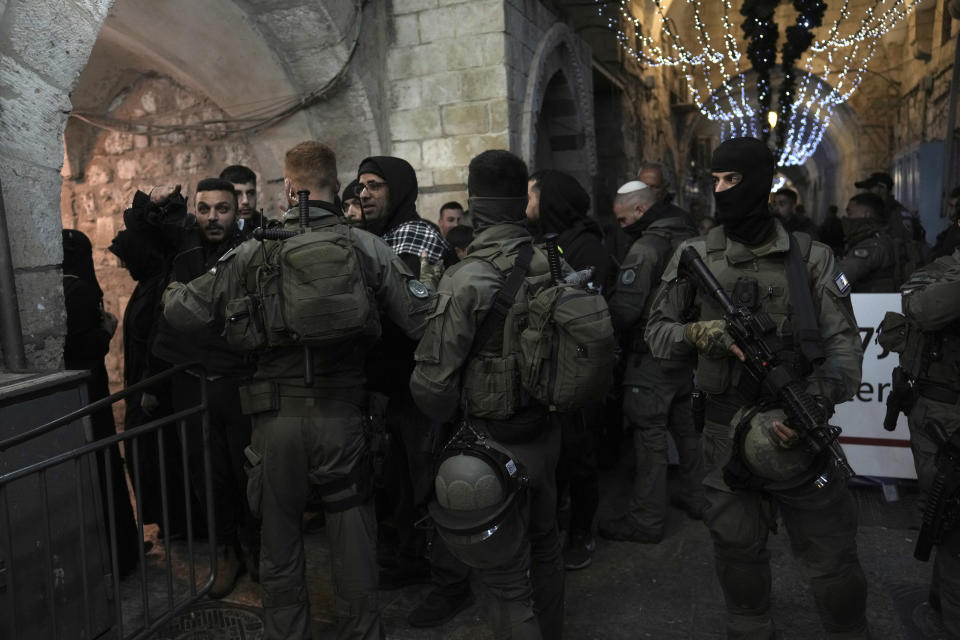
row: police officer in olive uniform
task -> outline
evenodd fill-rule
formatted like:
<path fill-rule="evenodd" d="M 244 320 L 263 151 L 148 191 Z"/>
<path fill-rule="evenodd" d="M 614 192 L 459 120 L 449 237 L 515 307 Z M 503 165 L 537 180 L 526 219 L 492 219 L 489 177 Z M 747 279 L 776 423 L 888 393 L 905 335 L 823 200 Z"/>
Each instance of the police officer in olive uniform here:
<path fill-rule="evenodd" d="M 880 197 L 867 191 L 854 196 L 848 203 L 845 217 L 841 219 L 847 246 L 844 255 L 838 264 L 838 269 L 845 274 L 851 285 L 851 291 L 855 293 L 895 293 L 903 279 L 906 257 L 899 241 L 892 237 L 889 225 L 882 219 L 884 203 Z"/>
<path fill-rule="evenodd" d="M 738 360 L 743 353 L 733 344 L 717 306 L 678 270 L 679 250 L 667 266 L 644 333 L 654 357 L 676 361 L 697 354 L 697 384 L 707 395 L 703 449 L 707 473 L 704 483 L 708 505 L 704 517 L 714 542 L 715 566 L 728 609 L 728 638 L 766 640 L 775 634 L 770 614 L 771 578 L 767 538 L 779 512 L 790 536 L 793 550 L 809 582 L 825 629 L 830 638 L 866 638 L 866 582 L 856 554 L 857 507 L 844 481 L 835 473 L 831 463 L 806 455 L 796 433 L 784 425 L 782 411 L 763 411 L 742 425 L 753 436 L 751 448 L 734 446 L 735 427 L 747 409 L 769 406 Z M 844 277 L 836 272 L 831 250 L 803 234 L 789 235 L 766 208 L 774 172 L 774 158 L 764 143 L 754 138 L 733 138 L 718 146 L 712 159 L 718 227 L 680 246 L 693 246 L 716 277 L 740 305 L 769 314 L 775 323 L 779 354 L 807 381 L 807 389 L 826 408 L 850 398 L 860 382 L 862 351 Z M 809 333 L 800 331 L 797 308 L 804 298 L 814 312 Z M 794 329 L 809 341 L 818 337 L 823 361 L 807 362 L 808 341 L 793 340 Z M 742 462 L 738 480 L 743 488 L 734 491 L 726 481 L 738 460 Z M 808 286 L 791 292 L 787 280 L 796 274 L 808 278 Z"/>
<path fill-rule="evenodd" d="M 303 346 L 274 347 L 259 354 L 253 383 L 241 389 L 244 411 L 253 417 L 252 443 L 248 450 L 248 496 L 253 510 L 262 513 L 261 583 L 265 618 L 265 637 L 275 640 L 311 638 L 301 520 L 311 489 L 319 493 L 326 513 L 326 529 L 330 540 L 339 638 L 368 639 L 385 637 L 377 607 L 376 531 L 365 424 L 364 360 L 370 337 L 353 339 L 324 348 L 311 348 L 313 384 L 306 385 Z M 256 293 L 247 289 L 262 246 L 254 240 L 223 256 L 214 270 L 187 284 L 172 283 L 165 294 L 164 318 L 181 331 L 224 326 L 226 303 Z M 418 282 L 385 242 L 369 233 L 352 227 L 348 231 L 362 276 L 379 309 L 412 338 L 421 336 L 433 296 Z M 285 186 L 292 205 L 299 189 L 310 190 L 309 224 L 312 231 L 344 224 L 334 203 L 337 186 L 335 155 L 325 144 L 309 141 L 288 150 L 285 160 Z M 298 230 L 298 210 L 292 209 L 283 216 L 284 229 Z"/>
<path fill-rule="evenodd" d="M 500 539 L 482 569 L 478 562 L 451 548 L 466 563 L 479 568 L 481 578 L 494 597 L 491 623 L 496 637 L 532 640 L 562 638 L 564 574 L 557 523 L 555 472 L 561 448 L 560 430 L 549 421 L 546 408 L 537 404 L 520 388 L 515 369 L 519 344 L 504 344 L 509 330 L 493 331 L 483 344 L 474 344 L 479 329 L 504 283 L 503 271 L 514 265 L 521 248 L 533 240 L 525 225 L 527 170 L 522 160 L 505 150 L 484 151 L 470 162 L 468 180 L 469 208 L 477 233 L 465 259 L 447 270 L 439 284 L 437 304 L 415 355 L 417 363 L 409 384 L 415 401 L 426 414 L 438 421 L 449 421 L 459 412 L 474 428 L 506 448 L 527 469 L 526 505 L 521 513 L 527 532 L 522 544 L 513 547 L 514 540 Z M 547 257 L 534 248 L 528 273 L 531 278 L 549 273 Z M 477 544 L 497 530 L 492 526 L 477 533 Z M 519 320 L 511 314 L 504 318 L 504 327 Z"/>
<path fill-rule="evenodd" d="M 920 486 L 926 500 L 938 470 L 938 464 L 946 464 L 936 456 L 946 441 L 960 429 L 960 312 L 960 249 L 949 256 L 943 257 L 913 274 L 903 288 L 903 310 L 909 322 L 909 334 L 899 363 L 913 380 L 916 393 L 914 405 L 908 416 L 912 447 Z M 936 552 L 930 598 L 931 607 L 941 612 L 943 623 L 951 637 L 960 637 L 960 526 L 944 533 L 944 538 Z"/>
<path fill-rule="evenodd" d="M 623 229 L 634 240 L 621 267 L 609 304 L 615 326 L 622 335 L 625 349 L 624 398 L 623 409 L 633 436 L 636 461 L 634 486 L 628 512 L 617 518 L 599 523 L 599 534 L 605 538 L 645 543 L 657 543 L 662 539 L 667 507 L 667 431 L 671 432 L 677 445 L 681 464 L 681 489 L 673 501 L 693 518 L 701 519 L 705 505 L 702 486 L 703 475 L 698 433 L 694 430 L 690 406 L 693 378 L 691 361 L 668 363 L 664 366 L 652 356 L 642 337 L 651 303 L 665 266 L 676 248 L 682 241 L 697 235 L 697 231 L 686 222 L 686 216 L 676 216 L 643 182 L 633 181 L 621 186 L 614 202 L 614 211 Z"/>

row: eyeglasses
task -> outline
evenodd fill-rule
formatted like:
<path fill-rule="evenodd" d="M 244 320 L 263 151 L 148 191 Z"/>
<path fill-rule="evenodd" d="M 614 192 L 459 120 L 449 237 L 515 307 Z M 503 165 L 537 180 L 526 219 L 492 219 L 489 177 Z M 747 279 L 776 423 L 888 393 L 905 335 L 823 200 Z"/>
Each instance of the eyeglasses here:
<path fill-rule="evenodd" d="M 376 193 L 380 191 L 388 183 L 374 181 L 370 181 L 366 183 L 358 182 L 356 189 L 357 195 L 360 195 L 365 189 L 372 193 Z"/>

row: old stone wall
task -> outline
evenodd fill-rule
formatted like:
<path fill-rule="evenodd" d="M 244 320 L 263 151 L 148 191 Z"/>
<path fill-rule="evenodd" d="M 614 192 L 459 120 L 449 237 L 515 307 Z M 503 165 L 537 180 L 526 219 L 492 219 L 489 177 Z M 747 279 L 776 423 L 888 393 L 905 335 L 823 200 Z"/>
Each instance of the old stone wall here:
<path fill-rule="evenodd" d="M 199 132 L 188 129 L 194 122 L 224 119 L 224 113 L 207 99 L 163 76 L 144 75 L 139 77 L 112 101 L 115 105 L 109 114 L 119 120 L 133 120 L 146 117 L 159 124 L 185 128 L 167 134 L 150 136 L 98 129 L 73 118 L 67 128 L 68 140 L 81 140 L 85 133 L 91 137 L 87 153 L 75 158 L 64 170 L 61 212 L 63 228 L 75 228 L 87 234 L 93 244 L 95 269 L 104 295 L 104 308 L 121 319 L 135 283 L 117 258 L 108 249 L 114 236 L 123 226 L 123 214 L 138 189 L 148 191 L 151 186 L 180 184 L 192 210 L 196 183 L 203 178 L 216 177 L 226 165 L 243 164 L 260 173 L 249 143 L 244 135 L 226 135 L 213 126 Z M 106 362 L 112 389 L 123 387 L 122 325 L 112 340 Z M 268 208 L 272 203 L 261 200 L 270 216 L 276 214 Z"/>
<path fill-rule="evenodd" d="M 85 63 L 112 0 L 79 0 L 75 2 L 42 3 L 29 0 L 2 0 L 0 4 L 0 172 L 8 231 L 15 240 L 11 245 L 28 366 L 40 369 L 57 368 L 61 363 L 65 322 L 62 296 L 60 224 L 59 220 L 60 168 L 63 156 L 61 138 L 70 106 L 69 93 Z"/>
<path fill-rule="evenodd" d="M 419 184 L 418 209 L 424 218 L 435 220 L 443 203 L 452 199 L 466 204 L 466 178 L 469 161 L 475 155 L 487 149 L 509 148 L 503 0 L 393 0 L 390 11 L 390 46 L 387 54 L 385 73 L 391 155 L 407 159 L 416 170 Z"/>

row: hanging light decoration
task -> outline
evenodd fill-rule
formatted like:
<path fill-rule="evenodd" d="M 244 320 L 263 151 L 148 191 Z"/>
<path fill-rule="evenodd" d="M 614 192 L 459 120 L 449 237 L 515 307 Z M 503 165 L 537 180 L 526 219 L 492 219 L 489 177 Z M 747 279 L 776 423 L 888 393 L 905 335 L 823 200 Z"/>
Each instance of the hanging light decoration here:
<path fill-rule="evenodd" d="M 685 78 L 691 99 L 705 117 L 720 124 L 722 138 L 748 134 L 766 140 L 774 133 L 779 166 L 801 164 L 814 153 L 828 126 L 835 108 L 846 101 L 858 88 L 881 38 L 912 12 L 922 0 L 873 0 L 855 17 L 850 0 L 843 0 L 826 23 L 827 4 L 821 0 L 791 0 L 797 20 L 786 28 L 784 42 L 777 52 L 780 29 L 776 19 L 777 8 L 787 0 L 744 0 L 740 5 L 742 39 L 735 34 L 732 0 L 711 1 L 710 8 L 721 7 L 722 15 L 707 26 L 701 0 L 674 0 L 673 5 L 683 4 L 692 18 L 682 40 L 679 25 L 667 15 L 664 0 L 642 0 L 651 4 L 656 23 L 649 32 L 662 34 L 658 41 L 642 33 L 641 23 L 630 11 L 630 0 L 621 0 L 617 3 L 595 0 L 601 17 L 610 6 L 617 5 L 616 15 L 607 15 L 609 27 L 616 32 L 620 48 L 644 67 L 673 66 Z M 776 109 L 771 108 L 775 91 L 777 95 Z"/>

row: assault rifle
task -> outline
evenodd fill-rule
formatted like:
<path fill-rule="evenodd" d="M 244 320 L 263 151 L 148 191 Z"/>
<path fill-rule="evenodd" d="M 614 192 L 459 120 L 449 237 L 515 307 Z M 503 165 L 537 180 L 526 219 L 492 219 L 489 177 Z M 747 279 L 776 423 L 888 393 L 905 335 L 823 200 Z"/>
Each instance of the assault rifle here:
<path fill-rule="evenodd" d="M 262 243 L 266 240 L 283 240 L 309 232 L 309 206 L 308 201 L 309 191 L 300 189 L 298 193 L 299 221 L 299 229 L 295 231 L 279 228 L 269 228 L 259 227 L 254 231 L 253 235 L 256 240 Z M 313 386 L 314 375 L 312 354 L 309 345 L 303 344 L 304 368 L 304 386 Z"/>
<path fill-rule="evenodd" d="M 944 533 L 956 527 L 960 521 L 960 428 L 941 444 L 936 459 L 937 472 L 928 496 L 921 527 L 914 552 L 914 558 L 923 561 L 929 560 L 932 547 L 943 542 Z"/>
<path fill-rule="evenodd" d="M 837 439 L 841 431 L 838 427 L 829 424 L 825 411 L 805 389 L 803 381 L 798 378 L 782 363 L 769 341 L 777 326 L 766 312 L 753 313 L 749 309 L 735 305 L 694 247 L 688 246 L 681 252 L 680 264 L 684 274 L 690 276 L 698 289 L 722 308 L 727 331 L 745 356 L 744 369 L 770 395 L 776 398 L 787 417 L 787 425 L 798 433 L 803 447 L 810 455 L 816 455 L 825 450 L 829 453 L 837 470 L 844 479 L 851 478 L 854 474 Z M 822 477 L 817 481 L 822 487 L 828 480 Z"/>

